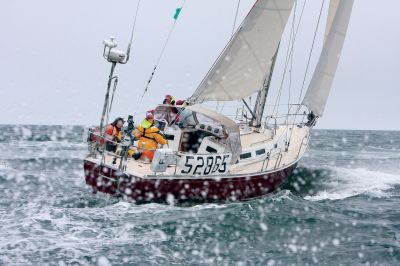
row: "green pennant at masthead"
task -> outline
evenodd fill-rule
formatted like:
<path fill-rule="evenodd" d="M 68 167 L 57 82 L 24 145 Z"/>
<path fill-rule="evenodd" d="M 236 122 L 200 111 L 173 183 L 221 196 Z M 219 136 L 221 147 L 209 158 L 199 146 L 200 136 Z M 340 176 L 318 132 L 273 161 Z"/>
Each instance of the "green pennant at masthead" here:
<path fill-rule="evenodd" d="M 181 7 L 179 8 L 177 8 L 174 16 L 173 17 L 174 20 L 177 20 L 182 9 Z"/>

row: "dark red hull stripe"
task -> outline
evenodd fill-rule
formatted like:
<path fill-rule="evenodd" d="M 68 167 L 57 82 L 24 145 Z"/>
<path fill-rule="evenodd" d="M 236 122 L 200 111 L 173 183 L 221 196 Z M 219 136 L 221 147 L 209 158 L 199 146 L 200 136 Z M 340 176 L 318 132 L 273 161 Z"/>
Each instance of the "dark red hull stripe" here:
<path fill-rule="evenodd" d="M 131 175 L 121 174 L 115 170 L 104 166 L 100 166 L 92 162 L 85 160 L 84 165 L 86 183 L 93 188 L 93 190 L 132 200 L 139 202 L 169 202 L 170 200 L 179 201 L 231 201 L 244 200 L 259 197 L 275 191 L 281 184 L 293 171 L 296 167 L 296 163 L 276 172 L 268 173 L 261 173 L 250 175 L 227 178 L 223 178 L 219 180 L 211 179 L 145 179 Z"/>

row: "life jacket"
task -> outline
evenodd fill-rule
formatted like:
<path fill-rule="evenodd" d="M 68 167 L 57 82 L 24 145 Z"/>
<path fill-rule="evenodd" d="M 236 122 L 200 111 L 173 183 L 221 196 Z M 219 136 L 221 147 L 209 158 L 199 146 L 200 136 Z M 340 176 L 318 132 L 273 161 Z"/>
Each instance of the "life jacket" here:
<path fill-rule="evenodd" d="M 121 130 L 111 124 L 107 126 L 105 132 L 105 134 L 104 133 L 102 135 L 104 138 L 104 135 L 106 134 L 111 136 L 115 136 L 118 140 L 121 140 L 122 138 L 122 130 Z M 93 128 L 89 128 L 90 134 L 89 132 L 88 138 L 88 142 L 97 142 L 99 137 L 100 133 L 99 127 L 95 127 Z M 100 138 L 99 143 L 104 144 L 105 140 L 106 139 L 102 138 Z"/>
<path fill-rule="evenodd" d="M 113 124 L 111 124 L 107 126 L 105 133 L 110 136 L 117 138 L 118 141 L 121 141 L 122 139 L 122 130 L 117 127 L 112 125 Z"/>
<path fill-rule="evenodd" d="M 152 123 L 145 118 L 140 125 L 134 130 L 134 136 L 139 138 L 138 148 L 142 150 L 142 159 L 153 160 L 154 152 L 157 148 L 159 144 L 164 145 L 168 143 L 168 142 L 160 132 L 158 128 L 152 125 Z"/>
<path fill-rule="evenodd" d="M 141 126 L 145 129 L 147 129 L 151 127 L 152 125 L 152 124 L 149 120 L 145 119 L 141 122 L 140 126 Z"/>

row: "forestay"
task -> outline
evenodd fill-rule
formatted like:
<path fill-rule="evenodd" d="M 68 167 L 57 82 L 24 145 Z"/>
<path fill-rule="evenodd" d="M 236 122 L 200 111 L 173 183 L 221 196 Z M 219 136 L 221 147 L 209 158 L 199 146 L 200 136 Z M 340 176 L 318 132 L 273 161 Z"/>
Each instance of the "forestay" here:
<path fill-rule="evenodd" d="M 258 0 L 254 5 L 240 26 L 201 83 L 191 98 L 191 102 L 200 103 L 204 101 L 229 101 L 242 99 L 262 89 L 263 81 L 270 74 L 272 60 L 281 39 L 284 29 L 293 6 L 294 0 Z"/>
<path fill-rule="evenodd" d="M 336 13 L 332 20 L 328 17 L 327 27 L 328 33 L 318 62 L 314 73 L 305 96 L 302 103 L 307 106 L 311 110 L 318 116 L 321 117 L 323 113 L 330 91 L 340 57 L 348 26 L 353 4 L 353 0 L 338 1 L 334 0 L 330 7 L 329 14 L 331 15 L 336 8 Z"/>

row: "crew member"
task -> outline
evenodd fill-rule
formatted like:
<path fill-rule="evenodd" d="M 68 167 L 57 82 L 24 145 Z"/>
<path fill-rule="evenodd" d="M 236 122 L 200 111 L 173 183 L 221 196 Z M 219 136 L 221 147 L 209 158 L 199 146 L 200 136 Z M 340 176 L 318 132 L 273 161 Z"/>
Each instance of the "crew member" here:
<path fill-rule="evenodd" d="M 308 120 L 305 124 L 306 126 L 311 127 L 315 126 L 317 118 L 317 117 L 313 112 L 312 110 L 307 116 L 307 120 Z"/>
<path fill-rule="evenodd" d="M 176 101 L 175 97 L 174 97 L 170 95 L 166 95 L 164 100 L 163 103 L 164 104 L 175 105 Z"/>
<path fill-rule="evenodd" d="M 122 128 L 125 122 L 123 118 L 119 117 L 115 119 L 113 123 L 109 124 L 106 128 L 105 133 L 106 146 L 106 150 L 109 151 L 116 152 L 117 147 L 116 143 L 120 143 L 122 139 Z"/>
<path fill-rule="evenodd" d="M 139 138 L 138 147 L 142 150 L 141 159 L 147 161 L 152 161 L 155 151 L 158 147 L 158 144 L 163 145 L 167 144 L 169 142 L 165 138 L 160 132 L 160 131 L 154 124 L 154 118 L 152 113 L 147 113 L 146 117 L 141 123 L 134 131 L 134 137 Z"/>

